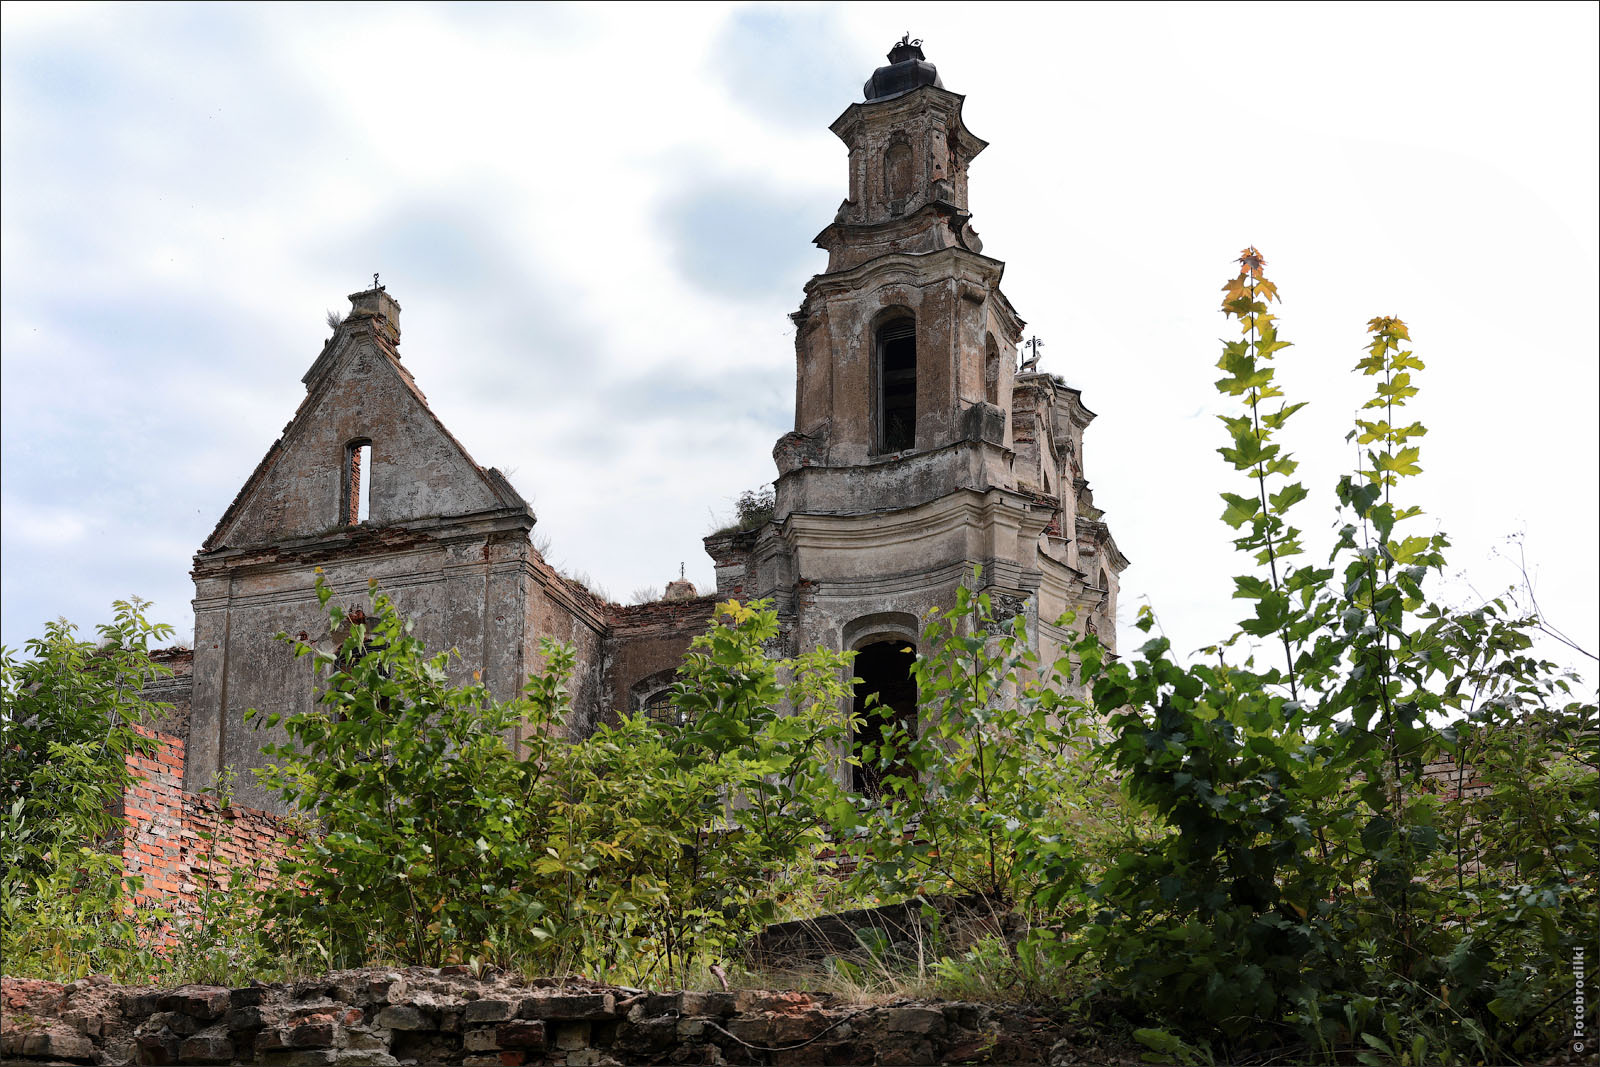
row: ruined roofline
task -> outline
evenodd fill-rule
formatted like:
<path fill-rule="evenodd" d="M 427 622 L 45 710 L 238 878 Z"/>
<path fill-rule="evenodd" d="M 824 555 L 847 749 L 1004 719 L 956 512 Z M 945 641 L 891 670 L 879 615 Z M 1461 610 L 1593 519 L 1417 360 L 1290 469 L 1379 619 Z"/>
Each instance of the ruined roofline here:
<path fill-rule="evenodd" d="M 232 547 L 220 542 L 245 503 L 282 457 L 291 438 L 330 385 L 332 368 L 362 341 L 370 343 L 385 357 L 384 361 L 418 402 L 434 426 L 474 469 L 491 493 L 506 508 L 523 510 L 536 522 L 532 508 L 499 469 L 481 467 L 433 410 L 426 397 L 398 356 L 399 328 L 377 312 L 354 312 L 339 324 L 302 380 L 307 386 L 307 393 L 285 427 L 244 482 L 200 548 L 198 556 Z M 380 294 L 379 289 L 351 295 L 352 304 L 360 307 L 363 299 Z M 399 304 L 383 294 L 384 300 L 398 311 Z"/>
<path fill-rule="evenodd" d="M 603 636 L 610 631 L 609 612 L 615 605 L 597 595 L 586 586 L 562 573 L 546 559 L 530 541 L 529 569 L 539 577 L 547 590 L 557 591 L 558 597 L 566 600 L 565 606 L 571 610 L 585 612 L 593 623 L 597 633 Z"/>
<path fill-rule="evenodd" d="M 659 600 L 633 605 L 609 604 L 608 631 L 617 629 L 638 630 L 669 624 L 690 617 L 710 618 L 717 604 L 726 599 L 713 593 L 672 600 Z"/>
<path fill-rule="evenodd" d="M 466 533 L 485 536 L 514 532 L 525 538 L 531 526 L 531 513 L 526 508 L 500 507 L 454 515 L 437 515 L 380 525 L 341 526 L 308 535 L 283 538 L 274 542 L 203 549 L 195 554 L 193 575 L 220 567 L 276 565 L 298 566 L 327 557 L 370 549 L 374 551 L 392 551 L 398 547 L 437 541 L 444 537 Z"/>
<path fill-rule="evenodd" d="M 1059 395 L 1064 396 L 1075 422 L 1081 427 L 1085 427 L 1098 417 L 1097 413 L 1087 407 L 1082 401 L 1080 388 L 1068 384 L 1053 373 L 1042 371 L 1018 372 L 1015 378 L 1015 386 L 1043 387 L 1048 385 Z"/>

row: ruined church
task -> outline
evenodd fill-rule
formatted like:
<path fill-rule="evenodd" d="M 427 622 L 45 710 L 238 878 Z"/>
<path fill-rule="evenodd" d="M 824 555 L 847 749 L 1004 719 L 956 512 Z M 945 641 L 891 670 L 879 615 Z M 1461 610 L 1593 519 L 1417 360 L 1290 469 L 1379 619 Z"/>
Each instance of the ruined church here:
<path fill-rule="evenodd" d="M 795 425 L 775 442 L 774 508 L 767 522 L 704 538 L 718 586 L 705 594 L 676 581 L 662 601 L 629 607 L 606 602 L 549 566 L 530 538 L 536 515 L 504 475 L 475 461 L 433 412 L 401 356 L 400 303 L 381 286 L 359 293 L 304 376 L 306 397 L 193 558 L 195 624 L 192 656 L 153 694 L 178 709 L 170 729 L 179 757 L 160 768 L 190 796 L 231 768 L 239 804 L 272 812 L 278 805 L 250 775 L 270 734 L 245 723 L 246 710 L 304 711 L 314 700 L 309 666 L 273 635 L 322 632 L 326 622 L 312 589 L 319 568 L 342 603 L 364 604 L 370 578 L 392 595 L 430 649 L 458 649 L 462 676 L 478 671 L 498 698 L 511 698 L 538 664 L 538 641 L 553 636 L 576 649 L 572 730 L 580 733 L 613 716 L 659 715 L 676 667 L 720 599 L 770 599 L 780 616 L 782 655 L 821 647 L 857 650 L 858 700 L 875 691 L 898 716 L 916 713 L 908 672 L 926 612 L 951 605 L 957 588 L 979 568 L 987 591 L 1006 613 L 1021 614 L 1047 663 L 1070 638 L 1053 624 L 1065 612 L 1113 643 L 1119 573 L 1127 564 L 1093 502 L 1084 467 L 1084 432 L 1094 417 L 1074 388 L 1017 360 L 1025 323 L 1000 288 L 1005 264 L 984 254 L 969 211 L 969 164 L 987 145 L 963 124 L 963 96 L 946 89 L 917 42 L 902 40 L 831 127 L 848 149 L 848 195 L 814 242 L 828 252 L 827 270 L 808 281 L 795 313 Z M 859 774 L 841 760 L 840 781 L 867 789 Z"/>

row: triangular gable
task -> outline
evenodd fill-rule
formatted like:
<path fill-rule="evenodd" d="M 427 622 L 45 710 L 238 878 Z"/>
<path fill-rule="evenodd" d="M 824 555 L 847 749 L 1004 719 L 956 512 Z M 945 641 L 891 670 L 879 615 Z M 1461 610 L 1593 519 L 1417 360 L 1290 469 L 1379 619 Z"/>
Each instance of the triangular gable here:
<path fill-rule="evenodd" d="M 527 509 L 527 504 L 498 471 L 481 469 L 435 415 L 394 351 L 395 336 L 383 319 L 355 314 L 340 325 L 305 379 L 309 392 L 280 438 L 273 444 L 207 539 L 202 551 L 258 546 L 331 534 L 345 527 L 346 476 L 350 444 L 361 441 L 371 442 L 370 507 L 368 526 L 379 527 L 433 518 L 447 518 L 505 509 Z"/>

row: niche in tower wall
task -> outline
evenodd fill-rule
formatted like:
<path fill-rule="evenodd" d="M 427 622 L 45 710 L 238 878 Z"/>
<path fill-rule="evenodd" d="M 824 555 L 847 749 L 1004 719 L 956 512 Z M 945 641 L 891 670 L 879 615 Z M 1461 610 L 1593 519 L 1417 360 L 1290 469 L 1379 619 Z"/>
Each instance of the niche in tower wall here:
<path fill-rule="evenodd" d="M 904 640 L 885 640 L 867 644 L 858 650 L 854 663 L 855 675 L 862 680 L 855 685 L 853 714 L 863 724 L 855 729 L 852 745 L 853 754 L 859 762 L 852 769 L 852 788 L 868 798 L 882 795 L 884 778 L 889 776 L 912 777 L 914 773 L 901 756 L 893 759 L 887 768 L 881 766 L 881 749 L 887 734 L 898 733 L 902 740 L 914 736 L 917 728 L 917 685 L 910 672 L 915 660 L 915 648 Z M 890 731 L 890 725 L 899 727 L 899 731 Z"/>
<path fill-rule="evenodd" d="M 917 355 L 915 322 L 910 319 L 896 319 L 879 328 L 877 336 L 880 452 L 890 453 L 912 448 L 915 444 Z"/>
<path fill-rule="evenodd" d="M 910 146 L 902 141 L 890 146 L 886 152 L 884 165 L 885 179 L 885 196 L 897 214 L 901 204 L 911 193 L 913 160 Z"/>

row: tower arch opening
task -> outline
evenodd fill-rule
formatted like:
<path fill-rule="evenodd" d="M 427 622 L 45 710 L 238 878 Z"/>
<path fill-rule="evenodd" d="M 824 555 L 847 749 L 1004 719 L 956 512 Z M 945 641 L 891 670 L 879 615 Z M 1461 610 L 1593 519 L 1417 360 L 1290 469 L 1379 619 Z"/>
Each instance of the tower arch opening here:
<path fill-rule="evenodd" d="M 885 790 L 885 779 L 891 777 L 914 777 L 914 771 L 899 752 L 884 766 L 883 745 L 898 736 L 901 740 L 916 735 L 918 696 L 916 681 L 911 672 L 916 656 L 915 646 L 906 639 L 879 635 L 865 639 L 858 647 L 853 669 L 859 680 L 854 689 L 853 716 L 862 723 L 853 730 L 851 751 L 857 762 L 851 767 L 853 791 L 868 797 L 880 797 Z"/>

